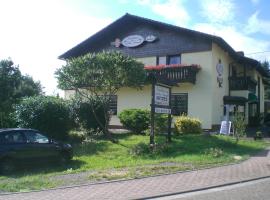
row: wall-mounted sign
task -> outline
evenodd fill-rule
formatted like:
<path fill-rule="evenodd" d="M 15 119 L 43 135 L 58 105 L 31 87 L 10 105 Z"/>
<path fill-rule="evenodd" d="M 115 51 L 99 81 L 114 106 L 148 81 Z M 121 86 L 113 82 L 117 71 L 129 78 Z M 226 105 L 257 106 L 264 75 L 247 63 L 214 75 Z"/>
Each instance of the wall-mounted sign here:
<path fill-rule="evenodd" d="M 155 98 L 154 96 L 155 101 L 155 105 L 165 106 L 169 106 L 169 96 L 170 98 L 169 94 L 170 96 L 169 88 L 157 85 L 155 85 Z"/>
<path fill-rule="evenodd" d="M 125 37 L 122 41 L 118 38 L 116 38 L 114 42 L 111 42 L 111 46 L 112 45 L 118 48 L 122 45 L 121 44 L 126 47 L 133 48 L 131 47 L 136 47 L 142 44 L 144 41 L 149 42 L 154 42 L 157 38 L 157 37 L 153 35 L 149 35 L 144 38 L 143 36 L 139 35 L 132 35 Z"/>
<path fill-rule="evenodd" d="M 135 47 L 140 45 L 144 42 L 144 38 L 142 36 L 138 35 L 130 35 L 132 36 L 128 36 L 123 39 L 122 44 L 127 47 Z"/>
<path fill-rule="evenodd" d="M 223 71 L 224 69 L 223 64 L 222 64 L 220 59 L 219 58 L 218 64 L 216 66 L 217 76 L 217 80 L 219 87 L 222 87 L 223 79 Z"/>
<path fill-rule="evenodd" d="M 156 36 L 152 35 L 148 35 L 147 37 L 146 35 L 145 41 L 150 42 L 154 42 L 156 40 Z"/>

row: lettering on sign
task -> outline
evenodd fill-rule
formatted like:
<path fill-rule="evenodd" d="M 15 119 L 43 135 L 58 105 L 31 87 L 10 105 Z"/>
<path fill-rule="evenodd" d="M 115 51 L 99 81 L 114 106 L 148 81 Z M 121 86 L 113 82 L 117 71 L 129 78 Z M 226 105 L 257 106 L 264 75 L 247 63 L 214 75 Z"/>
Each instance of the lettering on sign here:
<path fill-rule="evenodd" d="M 156 85 L 155 86 L 155 105 L 169 106 L 169 88 Z"/>
<path fill-rule="evenodd" d="M 171 114 L 171 109 L 166 108 L 162 108 L 156 107 L 155 109 L 155 113 L 169 114 Z"/>
<path fill-rule="evenodd" d="M 231 121 L 222 121 L 221 124 L 220 130 L 220 134 L 229 134 L 231 129 Z"/>
<path fill-rule="evenodd" d="M 140 45 L 144 42 L 144 38 L 140 35 L 130 35 L 132 36 L 125 37 L 122 42 L 123 45 L 127 47 L 135 47 Z"/>
<path fill-rule="evenodd" d="M 148 35 L 144 38 L 143 36 L 139 35 L 131 35 L 126 37 L 121 41 L 119 38 L 114 39 L 116 40 L 112 42 L 111 41 L 111 45 L 117 47 L 118 49 L 122 45 L 126 47 L 133 48 L 131 47 L 136 47 L 140 45 L 145 41 L 150 43 L 156 41 L 157 37 L 153 35 Z"/>

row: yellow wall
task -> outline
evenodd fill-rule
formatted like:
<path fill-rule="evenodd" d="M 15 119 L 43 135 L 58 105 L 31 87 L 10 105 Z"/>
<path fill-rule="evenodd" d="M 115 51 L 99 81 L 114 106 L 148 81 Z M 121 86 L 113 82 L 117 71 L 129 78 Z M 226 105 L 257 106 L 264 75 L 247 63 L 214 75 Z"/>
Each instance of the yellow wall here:
<path fill-rule="evenodd" d="M 211 129 L 213 124 L 220 124 L 223 119 L 223 95 L 229 95 L 229 83 L 228 79 L 229 73 L 229 64 L 233 61 L 227 52 L 226 52 L 213 42 L 212 47 L 212 51 L 207 51 L 192 53 L 185 53 L 181 54 L 181 64 L 198 64 L 201 66 L 201 70 L 196 75 L 196 84 L 187 83 L 181 84 L 177 87 L 172 87 L 172 93 L 188 93 L 188 115 L 194 117 L 199 118 L 202 122 L 202 127 L 205 129 Z M 141 108 L 150 109 L 151 97 L 151 86 L 147 85 L 140 90 L 129 88 L 121 88 L 117 93 L 118 99 L 117 112 L 118 114 L 125 109 L 132 108 Z M 222 87 L 218 87 L 216 66 L 220 58 L 223 65 L 223 82 Z M 156 57 L 148 57 L 146 58 L 138 58 L 137 60 L 142 62 L 146 65 L 156 65 Z M 261 77 L 261 112 L 264 112 L 264 88 Z M 231 91 L 231 95 L 248 97 L 248 91 Z M 254 70 L 247 71 L 253 78 L 257 80 L 257 77 L 261 75 Z M 117 116 L 113 116 L 111 122 L 112 125 L 121 125 Z M 75 94 L 74 91 L 68 90 L 65 93 L 65 98 L 69 98 Z M 246 104 L 246 116 L 248 116 L 248 107 Z M 237 65 L 237 66 L 241 72 L 241 66 Z"/>
<path fill-rule="evenodd" d="M 212 108 L 212 112 L 213 124 L 220 124 L 223 119 L 224 119 L 223 112 L 224 103 L 223 102 L 223 96 L 228 95 L 229 95 L 229 83 L 228 79 L 229 73 L 229 65 L 232 61 L 228 54 L 222 49 L 217 45 L 214 42 L 212 45 L 212 55 L 213 53 L 212 60 L 212 74 L 213 78 L 211 84 L 211 90 L 213 90 L 212 101 L 213 101 Z M 223 63 L 223 82 L 222 87 L 219 87 L 217 80 L 217 75 L 216 66 L 218 62 L 220 58 L 222 65 Z"/>

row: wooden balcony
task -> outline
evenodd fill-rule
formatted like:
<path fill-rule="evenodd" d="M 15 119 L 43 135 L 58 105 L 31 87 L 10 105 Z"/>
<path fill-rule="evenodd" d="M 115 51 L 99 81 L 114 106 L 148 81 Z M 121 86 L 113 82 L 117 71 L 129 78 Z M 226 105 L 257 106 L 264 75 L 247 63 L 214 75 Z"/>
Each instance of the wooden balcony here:
<path fill-rule="evenodd" d="M 247 90 L 253 93 L 257 92 L 256 91 L 256 89 L 257 81 L 248 76 L 246 77 L 229 77 L 229 86 L 230 90 Z"/>
<path fill-rule="evenodd" d="M 165 78 L 166 79 L 175 83 L 190 83 L 195 84 L 196 82 L 196 76 L 197 72 L 201 69 L 199 65 L 187 65 L 179 64 L 176 64 L 172 65 L 165 65 L 149 66 L 145 66 L 146 71 L 147 69 L 148 74 L 151 73 Z"/>

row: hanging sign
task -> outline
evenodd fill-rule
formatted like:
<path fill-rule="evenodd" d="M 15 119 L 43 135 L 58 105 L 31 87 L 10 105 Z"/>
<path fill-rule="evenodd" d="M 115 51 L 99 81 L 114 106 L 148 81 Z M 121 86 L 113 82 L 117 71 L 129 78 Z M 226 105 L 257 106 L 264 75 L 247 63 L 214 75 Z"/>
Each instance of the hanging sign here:
<path fill-rule="evenodd" d="M 155 85 L 155 105 L 168 106 L 169 106 L 169 99 L 170 95 L 169 88 L 158 85 Z"/>
<path fill-rule="evenodd" d="M 167 108 L 163 108 L 157 107 L 155 109 L 155 113 L 166 114 L 171 114 L 171 109 Z"/>

